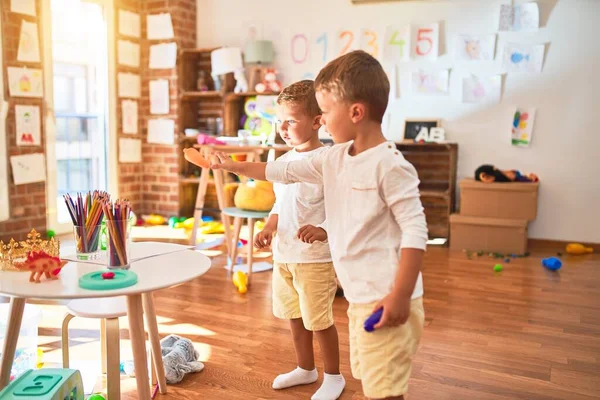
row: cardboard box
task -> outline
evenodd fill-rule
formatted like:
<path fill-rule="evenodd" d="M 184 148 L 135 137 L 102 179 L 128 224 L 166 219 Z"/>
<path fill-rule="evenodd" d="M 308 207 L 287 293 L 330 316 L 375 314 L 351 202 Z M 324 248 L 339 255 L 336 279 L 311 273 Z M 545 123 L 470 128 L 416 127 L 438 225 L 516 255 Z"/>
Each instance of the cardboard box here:
<path fill-rule="evenodd" d="M 528 227 L 527 229 L 528 222 L 524 220 L 475 217 L 454 214 L 450 218 L 451 229 L 450 238 L 450 248 L 456 250 L 466 249 L 472 251 L 476 251 L 523 254 L 527 251 Z"/>
<path fill-rule="evenodd" d="M 472 179 L 465 179 L 460 182 L 460 214 L 464 216 L 517 219 L 522 219 L 530 221 L 536 220 L 537 212 L 537 203 L 539 183 L 522 183 L 518 182 L 506 183 L 484 183 L 476 181 Z"/>

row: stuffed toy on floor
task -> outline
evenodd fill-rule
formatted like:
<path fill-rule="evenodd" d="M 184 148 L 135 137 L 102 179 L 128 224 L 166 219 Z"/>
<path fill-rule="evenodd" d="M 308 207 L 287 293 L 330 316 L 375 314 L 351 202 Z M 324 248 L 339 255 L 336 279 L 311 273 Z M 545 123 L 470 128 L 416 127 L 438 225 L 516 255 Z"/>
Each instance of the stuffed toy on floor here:
<path fill-rule="evenodd" d="M 176 335 L 169 335 L 160 341 L 166 380 L 168 384 L 179 383 L 187 373 L 198 372 L 204 369 L 204 364 L 198 360 L 199 354 L 194 348 L 192 342 L 188 339 L 180 337 Z"/>

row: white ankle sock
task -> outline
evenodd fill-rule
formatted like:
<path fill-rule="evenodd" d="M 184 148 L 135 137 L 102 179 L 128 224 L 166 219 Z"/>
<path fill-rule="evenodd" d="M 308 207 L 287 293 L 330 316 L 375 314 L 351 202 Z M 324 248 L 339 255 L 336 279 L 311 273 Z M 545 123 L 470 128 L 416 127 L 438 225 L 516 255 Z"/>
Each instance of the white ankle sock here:
<path fill-rule="evenodd" d="M 311 400 L 335 400 L 339 398 L 345 386 L 345 380 L 341 374 L 332 375 L 325 373 L 322 385 L 319 389 L 311 398 Z"/>
<path fill-rule="evenodd" d="M 318 374 L 316 368 L 310 371 L 298 367 L 289 373 L 278 375 L 275 379 L 272 386 L 275 389 L 282 389 L 294 386 L 308 384 L 316 382 L 318 378 Z"/>

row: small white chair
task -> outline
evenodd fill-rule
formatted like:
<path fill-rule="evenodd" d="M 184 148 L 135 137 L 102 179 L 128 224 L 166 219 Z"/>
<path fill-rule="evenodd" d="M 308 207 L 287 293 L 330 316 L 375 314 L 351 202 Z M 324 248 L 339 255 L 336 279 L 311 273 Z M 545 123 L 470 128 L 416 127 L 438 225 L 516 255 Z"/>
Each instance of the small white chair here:
<path fill-rule="evenodd" d="M 62 328 L 62 346 L 63 368 L 69 368 L 69 339 L 68 326 L 70 321 L 75 317 L 100 319 L 101 322 L 100 333 L 102 368 L 102 373 L 106 374 L 107 384 L 107 395 L 108 399 L 120 399 L 120 354 L 119 317 L 123 317 L 127 315 L 127 302 L 124 296 L 118 297 L 112 297 L 96 299 L 79 299 L 70 301 L 67 306 L 68 311 L 63 319 Z M 150 363 L 151 383 L 155 385 L 154 363 Z"/>

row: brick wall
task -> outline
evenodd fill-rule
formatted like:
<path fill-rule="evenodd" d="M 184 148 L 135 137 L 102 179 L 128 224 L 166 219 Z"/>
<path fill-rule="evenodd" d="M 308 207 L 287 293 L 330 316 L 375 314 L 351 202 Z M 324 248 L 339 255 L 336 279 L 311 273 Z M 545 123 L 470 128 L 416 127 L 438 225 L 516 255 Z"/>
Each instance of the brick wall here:
<path fill-rule="evenodd" d="M 144 179 L 142 187 L 143 197 L 143 209 L 145 213 L 158 213 L 166 215 L 177 215 L 179 211 L 179 147 L 177 142 L 173 145 L 168 145 L 149 143 L 144 139 L 143 150 L 143 171 Z M 175 133 L 176 139 L 181 132 L 181 123 L 177 120 L 178 108 L 178 88 L 180 84 L 177 69 L 154 69 L 144 68 L 142 83 L 142 98 L 140 106 L 142 118 L 141 125 L 143 130 L 147 133 L 148 118 L 170 118 L 175 119 Z M 169 12 L 171 15 L 175 36 L 174 40 L 149 40 L 142 50 L 142 62 L 144 66 L 148 66 L 150 45 L 176 41 L 178 49 L 195 47 L 196 37 L 196 0 L 147 0 L 143 6 L 143 14 L 148 15 Z M 168 115 L 150 115 L 149 82 L 155 79 L 165 79 L 169 80 L 170 104 L 170 110 Z M 144 25 L 143 36 L 146 37 Z"/>
<path fill-rule="evenodd" d="M 139 216 L 143 209 L 142 185 L 143 179 L 143 167 L 141 163 L 119 163 L 118 167 L 119 193 L 119 198 L 128 198 L 131 202 L 133 211 Z M 115 41 L 115 49 L 118 49 L 118 40 L 122 39 L 140 44 L 140 51 L 142 52 L 145 46 L 144 34 L 138 39 L 119 35 L 119 10 L 124 10 L 136 13 L 140 15 L 142 27 L 145 25 L 145 18 L 142 11 L 142 4 L 145 0 L 117 0 L 115 3 L 115 18 L 114 22 L 116 36 Z M 142 105 L 142 99 L 127 99 L 136 101 L 138 104 L 138 134 L 124 134 L 122 123 L 122 98 L 117 98 L 117 132 L 118 138 L 127 138 L 142 139 L 143 135 L 142 127 L 140 123 L 143 114 Z M 128 72 L 142 75 L 141 74 L 146 65 L 141 59 L 139 68 L 136 68 L 120 65 L 116 59 L 117 65 L 117 74 L 120 72 Z"/>
<path fill-rule="evenodd" d="M 43 124 L 45 112 L 44 104 L 42 98 L 9 97 L 7 67 L 20 66 L 25 66 L 29 68 L 42 68 L 41 63 L 26 63 L 17 61 L 17 56 L 21 24 L 23 20 L 38 23 L 38 37 L 41 45 L 39 18 L 41 10 L 39 0 L 36 1 L 37 17 L 10 12 L 10 0 L 1 0 L 3 62 L 2 69 L 4 84 L 4 98 L 10 103 L 6 121 L 7 142 L 0 145 L 7 146 L 7 153 L 8 157 L 16 155 L 45 152 L 45 132 Z M 5 241 L 13 237 L 19 240 L 25 239 L 28 232 L 33 228 L 44 234 L 46 230 L 46 186 L 44 182 L 21 185 L 14 185 L 12 177 L 12 172 L 9 161 L 8 166 L 9 197 L 10 215 L 9 220 L 0 223 L 0 239 Z M 40 106 L 41 130 L 41 146 L 16 146 L 15 105 L 33 105 Z M 40 56 L 44 55 L 40 46 Z"/>

